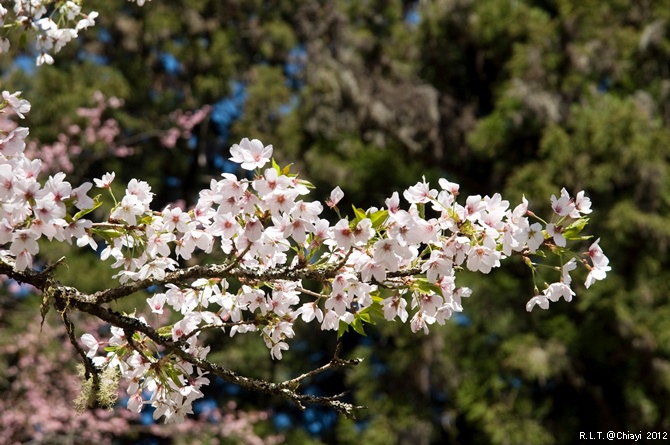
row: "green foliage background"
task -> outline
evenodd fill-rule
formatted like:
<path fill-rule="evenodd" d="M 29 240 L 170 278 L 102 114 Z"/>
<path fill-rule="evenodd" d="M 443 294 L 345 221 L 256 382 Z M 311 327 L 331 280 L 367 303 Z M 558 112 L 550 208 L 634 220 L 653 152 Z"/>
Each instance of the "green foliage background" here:
<path fill-rule="evenodd" d="M 89 104 L 96 89 L 125 99 L 125 107 L 114 112 L 128 138 L 141 134 L 134 158 L 97 160 L 78 176 L 89 179 L 114 168 L 124 181 L 135 176 L 149 181 L 165 202 L 176 197 L 163 184 L 167 173 L 184 179 L 178 197 L 192 204 L 198 190 L 220 171 L 189 161 L 210 150 L 221 150 L 245 136 L 273 144 L 280 164 L 293 163 L 302 176 L 315 183 L 322 198 L 337 184 L 345 190 L 347 200 L 361 206 L 382 204 L 384 198 L 426 176 L 431 181 L 443 176 L 462 184 L 462 194 L 502 194 L 516 204 L 524 194 L 538 210 L 564 186 L 572 193 L 585 189 L 595 205 L 588 232 L 597 234 L 613 268 L 607 279 L 587 290 L 577 285 L 575 301 L 526 314 L 524 305 L 533 293 L 529 271 L 521 264 L 509 265 L 484 277 L 462 277 L 475 291 L 465 305 L 467 319 L 434 328 L 428 336 L 410 334 L 407 326 L 379 323 L 364 341 L 346 335 L 347 355 L 366 357 L 362 365 L 323 383 L 325 392 L 350 387 L 353 401 L 368 406 L 357 423 L 338 418 L 335 428 L 316 438 L 299 429 L 284 431 L 293 443 L 431 444 L 435 443 L 568 444 L 578 439 L 580 431 L 670 431 L 670 279 L 668 258 L 670 187 L 670 2 L 666 0 L 628 1 L 565 0 L 285 1 L 154 0 L 140 9 L 122 1 L 90 1 L 99 14 L 98 25 L 62 51 L 54 66 L 43 67 L 30 77 L 10 63 L 15 53 L 1 58 L 3 89 L 22 90 L 34 107 L 27 121 L 33 137 L 50 142 L 76 117 L 75 108 Z M 169 127 L 168 114 L 176 108 L 191 110 L 229 95 L 233 80 L 246 84 L 247 97 L 241 118 L 235 121 L 225 143 L 207 122 L 195 153 L 182 146 L 168 153 L 149 133 Z M 316 350 L 325 362 L 335 343 L 328 335 L 303 327 L 306 346 L 292 348 L 281 363 L 272 363 L 258 338 L 220 345 L 221 362 L 237 370 L 268 379 L 297 374 L 315 365 L 306 358 Z M 299 88 L 290 86 L 284 67 L 292 49 L 300 43 L 307 50 Z M 181 72 L 172 76 L 159 62 L 161 52 L 170 52 L 181 64 Z M 282 407 L 281 403 L 248 395 L 242 406 Z M 72 260 L 78 272 L 96 262 L 84 257 Z M 406 20 L 408 11 L 421 15 L 418 24 Z M 83 286 L 97 285 L 85 272 Z M 90 56 L 103 56 L 108 63 L 96 64 Z M 294 105 L 287 113 L 278 110 L 292 100 Z M 103 39 L 96 29 L 105 29 L 110 36 Z M 21 335 L 4 327 L 6 335 Z"/>

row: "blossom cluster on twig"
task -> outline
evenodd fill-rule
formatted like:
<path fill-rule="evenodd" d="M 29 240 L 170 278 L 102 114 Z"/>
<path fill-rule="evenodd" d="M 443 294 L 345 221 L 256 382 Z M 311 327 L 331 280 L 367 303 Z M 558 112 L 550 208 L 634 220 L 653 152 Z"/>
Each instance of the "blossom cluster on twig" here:
<path fill-rule="evenodd" d="M 37 54 L 36 65 L 53 64 L 54 60 L 53 55 L 58 53 L 61 49 L 71 41 L 77 38 L 79 32 L 95 25 L 95 21 L 99 14 L 95 10 L 86 13 L 82 11 L 82 0 L 13 0 L 13 6 L 0 4 L 0 25 L 5 31 L 5 35 L 0 35 L 0 54 L 8 52 L 11 44 L 6 35 L 13 33 L 24 37 L 26 45 L 30 45 Z M 145 3 L 145 0 L 135 0 L 140 7 Z"/>
<path fill-rule="evenodd" d="M 442 178 L 435 189 L 424 179 L 401 193 L 393 193 L 382 208 L 353 208 L 353 217 L 342 217 L 338 205 L 344 193 L 337 187 L 324 203 L 307 199 L 312 185 L 273 161 L 273 146 L 245 138 L 230 148 L 231 160 L 254 174 L 251 180 L 224 173 L 201 192 L 193 209 L 168 206 L 160 211 L 151 209 L 153 195 L 149 183 L 132 178 L 119 200 L 112 192 L 113 172 L 74 188 L 61 171 L 40 182 L 41 161 L 24 156 L 27 128 L 19 127 L 0 134 L 0 249 L 0 267 L 12 278 L 35 285 L 59 310 L 78 309 L 112 323 L 111 338 L 101 340 L 88 333 L 81 337 L 84 347 L 76 346 L 88 364 L 88 372 L 95 375 L 104 369 L 113 369 L 128 382 L 128 408 L 139 412 L 147 403 L 155 407 L 154 416 L 177 422 L 192 411 L 192 401 L 202 397 L 209 373 L 221 373 L 237 383 L 263 386 L 233 375 L 207 361 L 209 350 L 203 332 L 218 331 L 231 335 L 254 333 L 262 338 L 274 359 L 281 359 L 295 333 L 295 322 L 318 323 L 323 330 L 364 332 L 364 326 L 378 318 L 408 322 L 413 332 L 428 332 L 431 325 L 444 323 L 456 312 L 463 311 L 462 299 L 473 291 L 456 283 L 457 274 L 464 270 L 488 274 L 504 260 L 519 255 L 532 270 L 534 279 L 539 265 L 530 259 L 538 254 L 557 257 L 561 266 L 552 266 L 558 279 L 540 292 L 536 283 L 535 294 L 526 305 L 528 312 L 536 305 L 544 309 L 561 298 L 570 301 L 574 295 L 570 273 L 580 263 L 589 270 L 585 286 L 605 278 L 609 264 L 597 241 L 583 255 L 572 251 L 569 245 L 590 238 L 582 235 L 592 204 L 582 190 L 573 197 L 564 189 L 551 199 L 552 218 L 548 223 L 529 210 L 526 198 L 514 207 L 498 193 L 488 196 L 470 196 L 459 203 L 459 185 Z M 103 243 L 100 258 L 118 270 L 119 287 L 87 296 L 53 281 L 46 271 L 30 272 L 41 239 L 97 249 Z M 151 326 L 148 319 L 101 310 L 107 303 L 152 286 L 160 287 L 146 302 L 151 313 L 173 312 L 177 321 L 167 326 Z M 93 186 L 109 193 L 114 206 L 106 219 L 97 223 L 89 218 L 103 201 L 87 196 Z M 1 107 L 23 118 L 31 106 L 20 94 L 4 92 Z M 314 401 L 294 392 L 300 381 L 264 386 L 268 392 L 282 394 L 298 403 Z M 198 253 L 224 259 L 218 265 L 186 267 L 181 266 Z M 350 415 L 351 407 L 333 398 L 319 400 Z M 327 207 L 339 217 L 334 224 L 322 216 Z M 336 356 L 330 365 L 348 364 Z M 106 353 L 98 355 L 101 344 Z"/>

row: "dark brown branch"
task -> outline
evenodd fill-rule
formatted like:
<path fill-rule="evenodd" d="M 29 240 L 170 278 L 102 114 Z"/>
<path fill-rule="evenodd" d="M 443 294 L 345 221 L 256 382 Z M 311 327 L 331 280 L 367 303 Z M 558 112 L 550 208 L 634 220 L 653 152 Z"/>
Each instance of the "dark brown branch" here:
<path fill-rule="evenodd" d="M 281 385 L 291 388 L 297 388 L 304 379 L 317 375 L 327 370 L 332 369 L 350 366 L 357 366 L 363 359 L 342 359 L 339 355 L 341 351 L 341 343 L 338 343 L 333 358 L 327 364 L 289 380 L 282 382 Z"/>
<path fill-rule="evenodd" d="M 255 271 L 243 268 L 231 268 L 227 265 L 209 265 L 205 266 L 197 265 L 188 268 L 180 269 L 167 273 L 164 279 L 160 280 L 150 278 L 119 286 L 115 288 L 99 291 L 89 296 L 79 295 L 77 299 L 84 300 L 91 303 L 104 304 L 127 296 L 155 285 L 175 284 L 198 278 L 219 278 L 224 279 L 235 278 L 253 281 L 273 281 L 282 280 L 297 281 L 305 279 L 322 282 L 335 276 L 340 268 L 326 267 L 311 268 L 307 267 L 302 268 L 279 267 L 261 271 Z M 416 275 L 422 273 L 419 267 L 399 271 L 386 273 L 388 278 L 398 278 Z"/>
<path fill-rule="evenodd" d="M 53 271 L 53 267 L 49 267 L 42 272 L 39 272 L 29 269 L 25 271 L 19 271 L 14 268 L 15 263 L 12 258 L 2 257 L 0 260 L 0 273 L 8 276 L 19 282 L 30 284 L 39 289 L 42 290 L 46 287 L 47 281 L 49 280 L 51 272 Z"/>

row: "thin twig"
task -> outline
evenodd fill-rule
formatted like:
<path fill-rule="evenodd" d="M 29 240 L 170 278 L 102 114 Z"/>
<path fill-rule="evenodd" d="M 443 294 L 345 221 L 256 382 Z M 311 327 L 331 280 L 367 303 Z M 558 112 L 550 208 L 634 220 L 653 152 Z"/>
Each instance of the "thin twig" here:
<path fill-rule="evenodd" d="M 90 358 L 86 354 L 86 353 L 77 341 L 74 330 L 74 326 L 69 317 L 67 308 L 61 312 L 61 317 L 70 341 L 70 342 L 81 357 L 85 368 L 85 379 L 93 378 L 93 391 L 94 393 L 98 391 L 100 384 L 100 378 L 99 371 L 95 366 Z"/>
<path fill-rule="evenodd" d="M 351 359 L 347 360 L 340 358 L 339 353 L 341 352 L 342 344 L 338 342 L 333 358 L 328 363 L 320 367 L 305 373 L 292 379 L 280 383 L 280 385 L 295 389 L 299 386 L 301 381 L 305 379 L 319 374 L 331 369 L 349 366 L 357 366 L 363 359 Z"/>
<path fill-rule="evenodd" d="M 303 288 L 298 286 L 298 287 L 295 288 L 296 291 L 318 298 L 322 298 L 323 296 L 322 294 Z"/>

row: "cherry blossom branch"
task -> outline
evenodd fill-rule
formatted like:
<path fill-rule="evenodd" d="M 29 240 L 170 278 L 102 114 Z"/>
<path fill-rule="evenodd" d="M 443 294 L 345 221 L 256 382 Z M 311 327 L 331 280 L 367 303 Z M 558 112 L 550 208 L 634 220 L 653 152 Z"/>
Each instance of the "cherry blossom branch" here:
<path fill-rule="evenodd" d="M 302 407 L 306 403 L 320 403 L 352 416 L 356 407 L 340 400 L 343 394 L 319 398 L 295 392 L 301 380 L 329 369 L 359 363 L 340 359 L 338 350 L 330 363 L 285 382 L 273 383 L 244 377 L 206 359 L 210 348 L 199 334 L 214 325 L 234 335 L 258 331 L 273 359 L 282 360 L 282 351 L 288 351 L 296 320 L 320 323 L 321 330 L 343 332 L 351 327 L 360 334 L 377 313 L 387 321 L 409 322 L 411 331 L 428 333 L 431 325 L 444 325 L 454 312 L 463 312 L 462 298 L 469 297 L 472 291 L 455 283 L 462 270 L 487 274 L 510 258 L 521 255 L 536 281 L 539 265 L 528 258 L 535 254 L 557 279 L 540 292 L 537 285 L 526 307 L 548 309 L 550 303 L 573 298 L 571 271 L 581 264 L 589 271 L 585 287 L 605 278 L 610 263 L 596 240 L 583 255 L 571 247 L 590 237 L 581 234 L 588 222 L 591 203 L 582 190 L 573 197 L 564 189 L 551 199 L 551 218 L 530 224 L 527 200 L 512 208 L 500 194 L 467 197 L 464 204 L 457 203 L 458 185 L 441 178 L 438 190 L 424 180 L 402 192 L 408 208 L 402 209 L 398 191 L 386 200 L 384 208 L 354 209 L 353 218 L 342 218 L 337 205 L 343 194 L 337 187 L 326 203 L 341 218 L 334 225 L 320 217 L 324 204 L 306 201 L 310 185 L 271 160 L 273 147 L 246 138 L 231 147 L 231 161 L 255 173 L 252 180 L 225 173 L 201 192 L 194 208 L 187 211 L 169 206 L 159 212 L 150 208 L 154 196 L 148 183 L 132 178 L 120 200 L 112 195 L 113 207 L 105 222 L 95 222 L 86 218 L 103 203 L 87 196 L 93 184 L 87 183 L 73 189 L 63 172 L 50 177 L 42 184 L 36 180 L 41 162 L 27 160 L 24 151 L 28 129 L 20 127 L 0 135 L 0 244 L 9 248 L 0 252 L 0 272 L 43 291 L 42 314 L 54 306 L 62 315 L 70 336 L 75 332 L 67 311 L 78 310 L 111 324 L 111 339 L 100 341 L 88 333 L 80 338 L 88 350 L 78 348 L 95 379 L 97 368 L 128 380 L 129 409 L 139 412 L 146 403 L 155 407 L 154 416 L 177 422 L 192 411 L 192 402 L 204 396 L 200 388 L 209 383 L 208 373 L 253 390 L 279 395 Z M 42 239 L 96 249 L 99 241 L 106 243 L 99 259 L 111 259 L 120 285 L 88 294 L 55 281 L 52 273 L 62 260 L 40 272 L 31 270 Z M 153 314 L 173 310 L 179 320 L 168 326 L 151 326 L 141 317 L 121 314 L 105 307 L 109 303 L 154 286 L 158 289 L 146 302 Z M 1 108 L 10 108 L 21 118 L 31 105 L 15 93 L 4 92 Z M 222 264 L 181 267 L 179 261 L 213 253 L 224 257 Z M 112 172 L 94 180 L 96 187 L 109 190 L 116 175 Z M 320 290 L 305 290 L 304 280 L 319 283 Z M 98 355 L 99 345 L 106 344 L 105 355 Z M 270 161 L 273 167 L 261 170 Z"/>
<path fill-rule="evenodd" d="M 39 53 L 36 59 L 36 65 L 53 64 L 54 59 L 51 53 L 56 54 L 71 41 L 77 38 L 79 32 L 95 25 L 95 20 L 99 15 L 97 11 L 82 12 L 82 0 L 73 1 L 53 0 L 13 0 L 14 6 L 7 9 L 9 1 L 4 5 L 0 4 L 0 23 L 2 27 L 26 39 L 30 38 L 32 43 Z M 0 37 L 0 53 L 8 53 L 11 43 L 7 38 Z M 146 0 L 137 0 L 138 5 L 142 6 Z"/>

